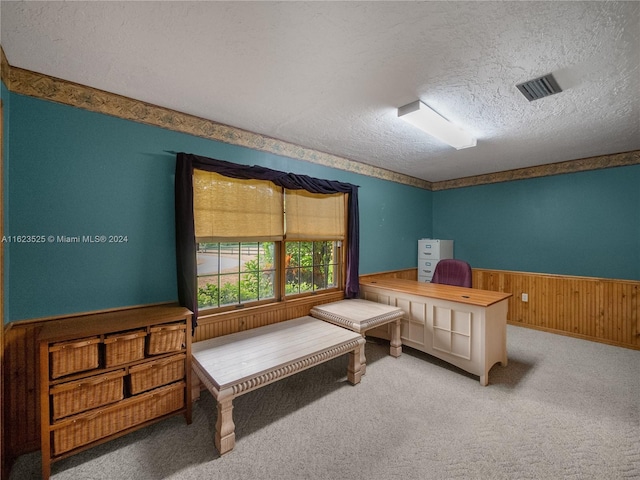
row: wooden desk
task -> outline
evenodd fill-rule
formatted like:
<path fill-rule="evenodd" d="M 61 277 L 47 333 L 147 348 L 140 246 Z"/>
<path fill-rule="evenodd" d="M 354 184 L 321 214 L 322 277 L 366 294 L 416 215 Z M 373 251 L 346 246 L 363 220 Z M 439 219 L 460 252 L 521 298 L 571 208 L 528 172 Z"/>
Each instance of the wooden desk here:
<path fill-rule="evenodd" d="M 359 383 L 361 378 L 360 351 L 365 342 L 361 335 L 321 320 L 307 316 L 194 343 L 192 348 L 194 372 L 216 399 L 218 412 L 215 437 L 215 446 L 221 454 L 227 453 L 235 446 L 235 426 L 232 418 L 232 400 L 236 397 L 349 352 L 348 381 L 353 384 Z"/>
<path fill-rule="evenodd" d="M 503 367 L 507 365 L 506 322 L 508 304 L 507 299 L 513 294 L 398 279 L 380 279 L 361 283 L 361 298 L 398 307 L 403 310 L 405 315 L 401 323 L 401 335 L 402 343 L 439 358 L 479 377 L 481 385 L 486 386 L 488 382 L 488 373 L 492 366 L 499 361 Z"/>

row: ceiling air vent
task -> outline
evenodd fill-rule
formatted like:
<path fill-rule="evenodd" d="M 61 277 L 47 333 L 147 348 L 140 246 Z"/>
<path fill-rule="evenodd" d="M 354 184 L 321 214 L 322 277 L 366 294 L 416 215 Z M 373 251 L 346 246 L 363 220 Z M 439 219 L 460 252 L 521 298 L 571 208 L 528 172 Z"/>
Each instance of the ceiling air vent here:
<path fill-rule="evenodd" d="M 536 100 L 545 97 L 558 93 L 562 91 L 552 74 L 550 74 L 516 85 L 516 86 L 525 97 L 530 101 Z"/>

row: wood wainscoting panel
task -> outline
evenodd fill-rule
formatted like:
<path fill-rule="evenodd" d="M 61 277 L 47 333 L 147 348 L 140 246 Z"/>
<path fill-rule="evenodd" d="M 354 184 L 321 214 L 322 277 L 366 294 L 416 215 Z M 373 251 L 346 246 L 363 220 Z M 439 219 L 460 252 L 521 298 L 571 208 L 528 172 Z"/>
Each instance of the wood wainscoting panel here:
<path fill-rule="evenodd" d="M 411 280 L 417 281 L 417 268 L 412 268 L 410 269 L 406 269 L 383 272 L 368 274 L 360 275 L 359 279 L 361 283 L 365 283 L 373 280 L 380 279 L 388 279 L 393 278 Z"/>
<path fill-rule="evenodd" d="M 5 329 L 4 336 L 4 357 L 3 374 L 4 396 L 3 411 L 5 432 L 4 433 L 4 455 L 8 468 L 18 455 L 40 449 L 40 429 L 38 385 L 39 374 L 38 369 L 38 359 L 37 338 L 41 325 L 34 323 L 25 323 Z"/>
<path fill-rule="evenodd" d="M 224 335 L 238 332 L 308 315 L 312 307 L 321 304 L 342 300 L 345 296 L 342 291 L 306 296 L 298 299 L 262 306 L 246 308 L 207 316 L 202 314 L 199 318 L 193 341 L 196 342 Z"/>
<path fill-rule="evenodd" d="M 640 322 L 638 293 L 640 289 L 640 281 L 609 279 L 481 269 L 473 269 L 473 288 L 513 293 L 513 297 L 509 299 L 508 323 L 634 349 L 640 349 Z M 528 294 L 528 302 L 523 302 L 522 293 Z"/>

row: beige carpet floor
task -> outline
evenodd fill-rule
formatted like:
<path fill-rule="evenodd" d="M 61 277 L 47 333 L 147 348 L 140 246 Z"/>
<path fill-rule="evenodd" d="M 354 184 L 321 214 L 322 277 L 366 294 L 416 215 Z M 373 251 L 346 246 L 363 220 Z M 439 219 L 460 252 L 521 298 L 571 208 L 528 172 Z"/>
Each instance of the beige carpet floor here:
<path fill-rule="evenodd" d="M 175 417 L 53 464 L 53 480 L 171 479 L 260 480 L 344 479 L 361 480 L 419 479 L 640 479 L 640 352 L 522 328 L 508 326 L 509 365 L 492 367 L 488 387 L 481 387 L 477 378 L 427 355 L 406 347 L 400 359 L 388 356 L 388 343 L 374 340 L 367 343 L 368 372 L 357 387 L 346 383 L 346 357 L 341 357 L 245 395 L 235 400 L 236 448 L 221 458 L 213 446 L 215 402 L 208 392 L 194 405 L 193 424 L 188 426 L 182 417 Z M 40 453 L 21 456 L 12 469 L 11 480 L 40 479 Z"/>

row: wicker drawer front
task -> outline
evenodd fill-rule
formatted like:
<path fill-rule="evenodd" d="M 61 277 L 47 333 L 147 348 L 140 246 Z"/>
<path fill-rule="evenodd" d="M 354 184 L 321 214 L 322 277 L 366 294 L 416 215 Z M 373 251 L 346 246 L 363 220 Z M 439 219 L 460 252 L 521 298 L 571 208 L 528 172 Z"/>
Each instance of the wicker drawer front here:
<path fill-rule="evenodd" d="M 186 325 L 183 323 L 177 323 L 173 324 L 169 324 L 156 326 L 151 327 L 147 351 L 148 355 L 153 355 L 176 351 L 180 351 L 185 344 Z"/>
<path fill-rule="evenodd" d="M 52 451 L 54 455 L 59 455 L 110 435 L 180 409 L 184 407 L 184 394 L 185 382 L 179 384 L 171 385 L 123 401 L 116 405 L 60 422 L 53 425 Z"/>
<path fill-rule="evenodd" d="M 99 367 L 99 359 L 98 346 L 101 341 L 99 337 L 91 337 L 72 341 L 53 344 L 49 347 L 50 357 L 50 374 L 51 378 L 57 378 L 79 372 L 95 369 Z"/>
<path fill-rule="evenodd" d="M 144 357 L 144 349 L 146 332 L 143 330 L 132 332 L 123 332 L 118 334 L 107 336 L 104 341 L 105 347 L 105 367 L 112 367 L 143 359 Z"/>
<path fill-rule="evenodd" d="M 132 367 L 129 369 L 130 377 L 130 393 L 134 395 L 163 385 L 182 380 L 184 379 L 186 354 L 179 354 L 166 358 L 157 360 Z"/>
<path fill-rule="evenodd" d="M 52 419 L 56 420 L 124 399 L 124 380 L 125 370 L 121 370 L 60 385 L 52 387 L 50 391 L 52 402 Z"/>

